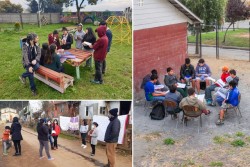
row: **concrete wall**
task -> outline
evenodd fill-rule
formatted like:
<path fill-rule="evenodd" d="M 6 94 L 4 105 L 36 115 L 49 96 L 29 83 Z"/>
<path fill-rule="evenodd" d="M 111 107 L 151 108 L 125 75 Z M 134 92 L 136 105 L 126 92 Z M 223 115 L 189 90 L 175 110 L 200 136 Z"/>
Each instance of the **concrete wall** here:
<path fill-rule="evenodd" d="M 16 13 L 0 13 L 0 23 L 10 23 L 21 22 L 20 14 Z M 38 23 L 38 16 L 35 12 L 35 14 L 31 13 L 22 13 L 21 15 L 23 23 Z M 41 19 L 44 16 L 48 22 L 49 23 L 60 23 L 60 14 L 58 13 L 42 13 L 41 15 Z"/>

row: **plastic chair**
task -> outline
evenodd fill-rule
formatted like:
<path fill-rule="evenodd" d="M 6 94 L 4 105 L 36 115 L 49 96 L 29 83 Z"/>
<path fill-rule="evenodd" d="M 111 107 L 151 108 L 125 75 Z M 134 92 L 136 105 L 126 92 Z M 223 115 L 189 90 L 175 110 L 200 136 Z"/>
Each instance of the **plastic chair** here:
<path fill-rule="evenodd" d="M 241 94 L 238 95 L 238 100 L 239 102 L 237 106 L 231 106 L 227 108 L 226 109 L 225 113 L 227 113 L 227 110 L 232 109 L 235 111 L 237 119 L 238 119 L 238 120 L 240 124 L 240 118 L 242 118 L 242 114 L 241 114 L 239 106 L 241 98 Z"/>
<path fill-rule="evenodd" d="M 183 106 L 183 119 L 182 117 L 183 125 L 183 132 L 184 130 L 184 124 L 185 122 L 187 127 L 187 121 L 184 120 L 184 116 L 190 117 L 192 118 L 196 118 L 200 117 L 200 120 L 198 126 L 198 134 L 199 132 L 200 127 L 202 127 L 202 116 L 201 118 L 202 111 L 197 108 L 197 107 L 190 105 L 185 105 L 187 106 Z"/>
<path fill-rule="evenodd" d="M 171 119 L 174 120 L 174 114 L 177 114 L 176 129 L 179 121 L 179 115 L 180 111 L 176 102 L 169 100 L 165 100 L 167 101 L 164 101 L 165 110 L 166 112 L 165 111 L 166 115 L 165 113 L 166 117 L 169 113 L 171 115 Z M 164 120 L 164 124 L 165 126 L 165 122 Z M 179 110 L 178 111 L 178 112 L 175 111 Z"/>

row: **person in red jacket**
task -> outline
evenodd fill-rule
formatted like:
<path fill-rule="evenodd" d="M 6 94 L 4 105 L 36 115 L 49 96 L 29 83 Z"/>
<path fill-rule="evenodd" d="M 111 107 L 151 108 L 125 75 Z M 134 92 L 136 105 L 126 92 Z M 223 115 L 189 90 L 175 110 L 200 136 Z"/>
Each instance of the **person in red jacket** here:
<path fill-rule="evenodd" d="M 56 44 L 57 48 L 57 49 L 61 49 L 60 41 L 59 36 L 59 34 L 57 30 L 54 30 L 52 34 L 51 32 L 48 36 L 48 41 L 49 45 L 54 44 L 52 43 Z"/>
<path fill-rule="evenodd" d="M 103 63 L 105 59 L 107 54 L 108 42 L 108 37 L 106 35 L 106 27 L 104 26 L 100 26 L 96 29 L 99 38 L 94 45 L 90 45 L 89 47 L 94 49 L 94 54 L 93 52 L 95 64 L 95 79 L 93 80 L 91 80 L 91 82 L 97 84 L 101 84 L 103 83 L 102 72 Z"/>
<path fill-rule="evenodd" d="M 58 125 L 58 121 L 55 119 L 53 122 L 53 127 L 52 125 L 53 130 L 52 131 L 52 136 L 54 140 L 54 149 L 58 149 L 58 146 L 57 139 L 60 133 L 60 126 Z"/>

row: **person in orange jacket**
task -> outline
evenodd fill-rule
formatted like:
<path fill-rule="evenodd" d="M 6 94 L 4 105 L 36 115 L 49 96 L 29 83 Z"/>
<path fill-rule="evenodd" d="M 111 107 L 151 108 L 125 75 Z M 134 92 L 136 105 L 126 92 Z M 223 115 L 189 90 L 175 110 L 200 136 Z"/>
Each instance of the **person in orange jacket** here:
<path fill-rule="evenodd" d="M 2 138 L 3 150 L 3 155 L 8 155 L 7 151 L 11 146 L 9 138 L 10 136 L 10 127 L 8 126 L 6 126 L 4 131 L 3 134 Z"/>
<path fill-rule="evenodd" d="M 58 121 L 56 118 L 53 122 L 53 124 L 52 129 L 53 127 L 52 132 L 52 136 L 54 139 L 54 149 L 58 149 L 58 146 L 57 139 L 60 133 L 60 126 L 58 125 Z"/>

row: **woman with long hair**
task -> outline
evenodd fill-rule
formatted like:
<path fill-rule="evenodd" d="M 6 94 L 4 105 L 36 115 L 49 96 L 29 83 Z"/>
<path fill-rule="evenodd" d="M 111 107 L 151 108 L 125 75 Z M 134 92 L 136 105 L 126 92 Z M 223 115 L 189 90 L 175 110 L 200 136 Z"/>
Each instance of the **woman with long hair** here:
<path fill-rule="evenodd" d="M 93 49 L 89 47 L 89 46 L 84 43 L 85 42 L 91 43 L 92 45 L 96 42 L 96 38 L 95 33 L 94 33 L 92 28 L 90 27 L 86 28 L 86 32 L 85 30 L 86 33 L 83 38 L 82 43 L 83 41 L 82 45 L 83 43 L 83 49 L 84 51 L 93 52 Z M 92 55 L 86 62 L 86 66 L 90 66 L 92 62 Z"/>
<path fill-rule="evenodd" d="M 57 139 L 60 133 L 60 126 L 58 125 L 58 121 L 56 118 L 53 122 L 52 128 L 53 128 L 52 132 L 52 136 L 54 140 L 54 149 L 58 149 L 58 146 Z"/>
<path fill-rule="evenodd" d="M 12 136 L 12 140 L 14 144 L 15 148 L 15 154 L 12 156 L 20 156 L 21 154 L 21 145 L 20 143 L 22 139 L 23 141 L 23 138 L 21 132 L 22 127 L 17 117 L 14 117 L 13 120 L 13 124 L 12 122 L 10 133 Z"/>
<path fill-rule="evenodd" d="M 57 46 L 55 44 L 51 44 L 49 47 L 49 51 L 48 49 L 44 59 L 44 66 L 50 69 L 58 72 L 62 72 L 64 71 L 63 68 L 62 64 L 61 64 L 59 55 L 56 54 Z"/>
<path fill-rule="evenodd" d="M 89 126 L 88 125 L 86 120 L 83 120 L 81 126 L 80 127 L 80 131 L 82 140 L 82 144 L 81 147 L 86 148 L 87 147 L 86 142 L 86 138 Z"/>

